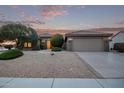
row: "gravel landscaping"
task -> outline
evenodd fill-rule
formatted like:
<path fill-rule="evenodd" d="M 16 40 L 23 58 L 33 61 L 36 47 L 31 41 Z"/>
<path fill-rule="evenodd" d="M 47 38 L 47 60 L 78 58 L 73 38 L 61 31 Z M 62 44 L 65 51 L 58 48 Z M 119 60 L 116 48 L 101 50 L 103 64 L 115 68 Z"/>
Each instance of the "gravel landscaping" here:
<path fill-rule="evenodd" d="M 61 78 L 99 78 L 93 73 L 93 69 L 90 68 L 81 60 L 80 59 L 75 53 L 71 52 L 66 52 L 64 51 L 60 52 L 56 52 L 55 55 L 51 55 L 51 52 L 47 51 L 46 52 L 42 51 L 25 51 L 23 56 L 19 58 L 10 60 L 0 60 L 0 77 L 30 77 L 37 78 L 42 77 L 42 78 L 46 77 L 47 78 L 54 78 L 52 77 Z"/>

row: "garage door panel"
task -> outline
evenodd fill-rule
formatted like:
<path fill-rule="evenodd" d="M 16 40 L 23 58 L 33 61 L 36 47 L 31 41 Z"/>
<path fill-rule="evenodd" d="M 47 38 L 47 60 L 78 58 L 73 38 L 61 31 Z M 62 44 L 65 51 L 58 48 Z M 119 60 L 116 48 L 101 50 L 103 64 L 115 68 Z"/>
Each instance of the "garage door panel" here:
<path fill-rule="evenodd" d="M 102 39 L 75 39 L 74 38 L 73 42 L 72 46 L 73 44 L 72 49 L 75 51 L 104 51 L 104 44 Z"/>

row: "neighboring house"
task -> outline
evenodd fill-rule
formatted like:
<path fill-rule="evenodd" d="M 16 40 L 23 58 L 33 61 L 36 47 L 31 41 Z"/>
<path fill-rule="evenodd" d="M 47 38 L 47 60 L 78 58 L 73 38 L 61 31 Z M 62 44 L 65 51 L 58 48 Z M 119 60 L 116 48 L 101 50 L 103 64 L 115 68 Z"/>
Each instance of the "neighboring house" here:
<path fill-rule="evenodd" d="M 112 50 L 114 46 L 115 43 L 124 43 L 124 31 L 120 31 L 114 35 L 110 38 L 109 47 L 110 45 L 110 50 Z"/>
<path fill-rule="evenodd" d="M 66 40 L 65 38 L 66 45 L 65 43 L 66 50 L 71 51 L 109 51 L 109 41 L 108 37 L 109 37 L 113 34 L 99 32 L 97 31 L 98 32 L 94 31 L 96 32 L 92 31 L 88 31 L 80 30 L 82 31 L 73 32 L 65 34 L 65 36 Z"/>

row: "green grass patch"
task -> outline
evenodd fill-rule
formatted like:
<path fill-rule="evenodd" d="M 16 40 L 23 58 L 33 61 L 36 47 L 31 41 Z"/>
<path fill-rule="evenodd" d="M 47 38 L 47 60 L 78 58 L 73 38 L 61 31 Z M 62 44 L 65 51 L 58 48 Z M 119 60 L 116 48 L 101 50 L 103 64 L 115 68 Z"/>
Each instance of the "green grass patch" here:
<path fill-rule="evenodd" d="M 17 58 L 23 55 L 23 52 L 21 50 L 17 49 L 10 49 L 12 50 L 7 50 L 0 54 L 0 60 L 7 60 Z"/>

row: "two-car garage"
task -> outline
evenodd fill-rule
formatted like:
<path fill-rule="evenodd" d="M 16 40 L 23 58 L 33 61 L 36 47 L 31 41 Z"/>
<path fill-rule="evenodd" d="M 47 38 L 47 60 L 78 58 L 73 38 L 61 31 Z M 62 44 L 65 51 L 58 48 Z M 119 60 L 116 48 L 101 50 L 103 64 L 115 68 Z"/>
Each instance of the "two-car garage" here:
<path fill-rule="evenodd" d="M 99 32 L 87 31 L 76 31 L 78 32 L 74 32 L 66 34 L 66 49 L 70 51 L 107 51 L 109 50 L 109 46 L 108 37 L 112 35 L 110 34 L 107 33 L 107 34 Z"/>
<path fill-rule="evenodd" d="M 84 39 L 81 38 L 79 39 L 73 39 L 72 45 L 73 49 L 72 47 L 73 51 L 103 51 L 104 49 L 104 43 L 102 39 L 97 39 L 83 38 Z"/>

